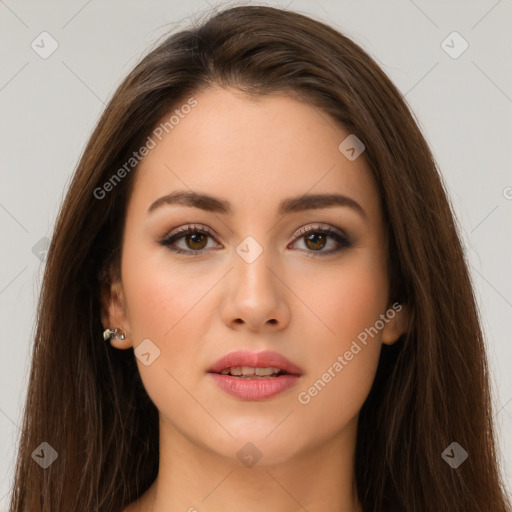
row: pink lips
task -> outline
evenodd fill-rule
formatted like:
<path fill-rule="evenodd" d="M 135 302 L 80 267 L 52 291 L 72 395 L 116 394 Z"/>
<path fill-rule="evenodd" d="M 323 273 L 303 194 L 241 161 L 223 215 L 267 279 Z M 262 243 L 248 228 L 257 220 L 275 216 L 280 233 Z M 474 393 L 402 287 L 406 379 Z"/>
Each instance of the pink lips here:
<path fill-rule="evenodd" d="M 207 371 L 214 373 L 219 373 L 223 370 L 232 367 L 244 366 L 251 367 L 272 367 L 279 368 L 290 374 L 298 375 L 302 375 L 302 370 L 286 358 L 278 353 L 271 351 L 254 352 L 246 351 L 234 351 L 222 357 L 211 366 Z"/>
<path fill-rule="evenodd" d="M 231 395 L 245 400 L 256 401 L 267 399 L 277 395 L 295 385 L 302 374 L 302 370 L 282 355 L 271 351 L 255 352 L 245 351 L 236 351 L 222 357 L 208 369 L 208 373 L 214 381 L 222 390 Z M 220 374 L 222 370 L 232 367 L 242 367 L 244 366 L 256 368 L 274 367 L 280 369 L 283 373 L 275 377 L 259 378 L 261 377 L 247 378 Z"/>

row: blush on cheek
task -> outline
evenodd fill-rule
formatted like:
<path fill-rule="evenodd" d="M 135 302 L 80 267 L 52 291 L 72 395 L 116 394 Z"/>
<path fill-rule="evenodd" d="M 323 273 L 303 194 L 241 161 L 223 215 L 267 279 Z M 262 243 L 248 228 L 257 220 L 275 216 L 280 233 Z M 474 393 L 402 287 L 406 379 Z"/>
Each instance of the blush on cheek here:
<path fill-rule="evenodd" d="M 136 330 L 143 333 L 147 330 L 162 337 L 175 323 L 187 313 L 194 298 L 197 300 L 198 291 L 193 288 L 190 282 L 180 274 L 179 267 L 173 268 L 168 257 L 163 248 L 150 245 L 147 248 L 142 240 L 139 244 L 134 244 L 127 240 L 124 250 L 123 273 L 123 285 L 128 302 L 128 310 L 131 314 L 130 323 L 131 331 Z"/>
<path fill-rule="evenodd" d="M 180 324 L 185 321 L 187 311 L 190 311 L 189 300 L 181 293 L 175 293 L 173 288 L 166 286 L 165 288 L 160 282 L 157 286 L 149 287 L 147 282 L 139 288 L 134 300 L 133 309 L 136 313 L 131 322 L 138 331 L 142 331 L 146 329 L 162 340 L 168 337 L 170 333 L 178 328 Z"/>
<path fill-rule="evenodd" d="M 176 270 L 170 275 L 168 264 L 166 272 L 153 269 L 133 275 L 127 284 L 127 292 L 130 298 L 129 308 L 131 312 L 130 325 L 137 342 L 147 338 L 153 341 L 161 351 L 161 356 L 157 362 L 164 365 L 177 377 L 181 375 L 185 368 L 197 363 L 190 357 L 205 350 L 202 346 L 211 326 L 209 320 L 219 303 L 212 303 L 213 294 L 207 294 L 215 282 L 213 278 L 203 280 L 182 275 Z M 175 361 L 179 361 L 179 366 L 175 367 Z"/>
<path fill-rule="evenodd" d="M 343 345 L 348 344 L 367 328 L 373 325 L 385 308 L 386 290 L 378 286 L 379 277 L 370 280 L 368 275 L 359 275 L 353 271 L 348 277 L 344 275 L 333 283 L 332 278 L 327 286 L 324 286 L 321 294 L 316 297 L 308 295 L 308 303 L 312 305 L 319 318 L 329 330 L 329 335 L 333 335 Z"/>

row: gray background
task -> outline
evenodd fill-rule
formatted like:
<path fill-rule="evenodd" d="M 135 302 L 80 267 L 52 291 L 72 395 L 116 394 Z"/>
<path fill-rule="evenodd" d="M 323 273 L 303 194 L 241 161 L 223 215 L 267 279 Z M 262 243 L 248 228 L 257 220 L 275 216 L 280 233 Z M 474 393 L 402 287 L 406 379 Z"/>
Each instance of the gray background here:
<path fill-rule="evenodd" d="M 36 305 L 44 262 L 45 237 L 49 238 L 63 194 L 94 125 L 115 88 L 157 38 L 170 29 L 185 26 L 189 17 L 209 9 L 213 1 L 197 0 L 186 3 L 99 0 L 58 2 L 0 0 L 0 153 L 1 157 L 0 220 L 2 236 L 0 275 L 1 338 L 0 403 L 0 511 L 7 510 L 7 495 L 10 491 L 33 336 Z M 509 333 L 512 316 L 512 225 L 511 120 L 512 5 L 510 0 L 472 1 L 314 1 L 288 0 L 266 4 L 287 7 L 328 22 L 358 42 L 373 56 L 403 93 L 411 106 L 439 164 L 462 231 L 487 338 L 495 414 L 504 474 L 510 489 L 512 478 L 512 349 Z M 58 48 L 47 60 L 40 57 L 30 45 L 45 30 L 58 42 Z M 458 31 L 470 46 L 457 58 L 450 57 L 440 44 L 454 31 Z M 461 48 L 459 41 L 447 39 L 454 52 Z"/>

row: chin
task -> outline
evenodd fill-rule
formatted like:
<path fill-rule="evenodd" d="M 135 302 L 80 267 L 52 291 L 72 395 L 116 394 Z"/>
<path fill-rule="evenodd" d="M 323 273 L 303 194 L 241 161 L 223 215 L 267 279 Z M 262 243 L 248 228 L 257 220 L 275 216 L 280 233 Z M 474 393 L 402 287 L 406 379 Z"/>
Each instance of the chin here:
<path fill-rule="evenodd" d="M 260 467 L 277 465 L 287 462 L 301 450 L 302 443 L 296 434 L 278 425 L 282 418 L 277 421 L 269 422 L 260 421 L 258 426 L 253 424 L 248 428 L 241 426 L 236 427 L 225 424 L 233 438 L 223 435 L 221 443 L 209 439 L 209 448 L 219 455 L 251 468 L 256 465 Z"/>

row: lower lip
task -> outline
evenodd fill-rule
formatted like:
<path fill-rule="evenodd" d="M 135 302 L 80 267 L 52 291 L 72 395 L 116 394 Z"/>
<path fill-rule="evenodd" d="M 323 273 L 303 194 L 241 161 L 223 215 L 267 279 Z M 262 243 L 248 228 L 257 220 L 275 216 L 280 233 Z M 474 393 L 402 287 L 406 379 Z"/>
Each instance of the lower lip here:
<path fill-rule="evenodd" d="M 277 395 L 294 386 L 298 381 L 300 377 L 296 375 L 287 374 L 276 377 L 262 378 L 243 378 L 213 373 L 209 373 L 217 386 L 230 395 L 249 401 L 258 401 L 267 399 Z"/>

